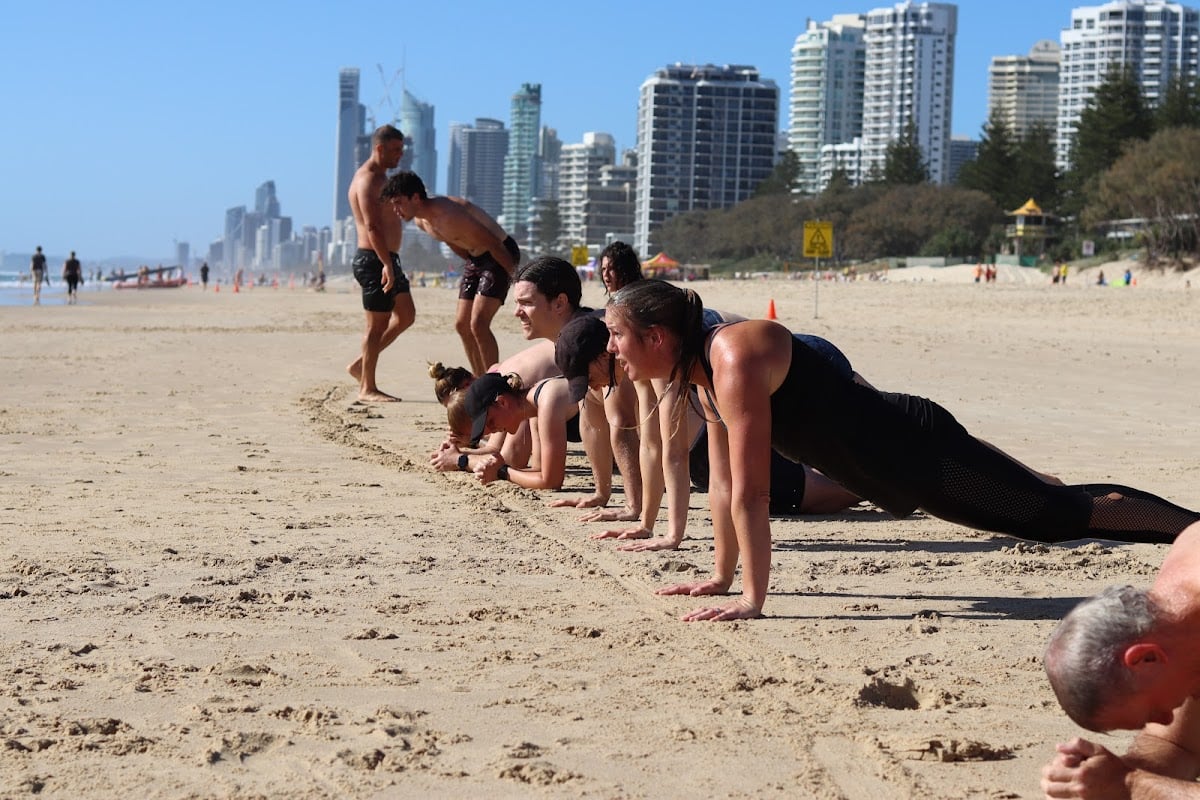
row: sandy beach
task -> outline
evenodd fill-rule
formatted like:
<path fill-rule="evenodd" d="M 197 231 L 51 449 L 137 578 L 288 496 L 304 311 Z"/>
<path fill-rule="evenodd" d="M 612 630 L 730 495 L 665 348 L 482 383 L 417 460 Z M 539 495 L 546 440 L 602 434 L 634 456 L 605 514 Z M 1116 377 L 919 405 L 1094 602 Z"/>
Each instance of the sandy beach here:
<path fill-rule="evenodd" d="M 774 561 L 765 619 L 735 623 L 680 623 L 694 599 L 654 596 L 656 586 L 713 568 L 706 496 L 693 494 L 687 539 L 678 551 L 634 555 L 587 537 L 606 526 L 578 522 L 579 511 L 545 507 L 552 495 L 430 472 L 426 459 L 446 429 L 425 362 L 463 363 L 450 288 L 414 288 L 418 320 L 380 359 L 379 385 L 405 401 L 362 407 L 344 370 L 359 348 L 361 304 L 350 283 L 337 278 L 326 293 L 284 289 L 82 292 L 80 304 L 1 307 L 0 624 L 0 797 L 463 798 L 1038 798 L 1038 771 L 1056 743 L 1079 733 L 1058 709 L 1039 663 L 1051 627 L 1078 600 L 1110 583 L 1148 584 L 1166 548 L 1089 540 L 1049 546 L 965 529 L 921 514 L 899 521 L 867 504 L 838 515 L 774 520 Z M 875 386 L 935 398 L 972 431 L 1034 467 L 1073 482 L 1127 483 L 1192 508 L 1200 507 L 1200 292 L 1180 276 L 1144 277 L 1137 287 L 1096 287 L 1083 276 L 1060 288 L 1025 271 L 979 286 L 949 268 L 866 282 L 757 281 L 693 283 L 709 306 L 761 318 L 772 299 L 783 324 L 832 339 Z M 509 299 L 496 321 L 502 356 L 524 347 Z M 580 452 L 572 449 L 567 490 L 581 491 L 589 478 Z M 599 284 L 588 284 L 584 303 L 603 303 Z"/>

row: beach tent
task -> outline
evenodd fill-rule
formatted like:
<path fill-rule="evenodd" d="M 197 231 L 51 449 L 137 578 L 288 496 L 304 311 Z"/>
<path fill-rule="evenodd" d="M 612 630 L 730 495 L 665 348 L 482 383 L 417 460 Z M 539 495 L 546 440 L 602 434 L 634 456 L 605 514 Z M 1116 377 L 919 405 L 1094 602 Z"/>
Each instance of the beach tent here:
<path fill-rule="evenodd" d="M 643 263 L 643 267 L 647 267 L 657 269 L 672 269 L 680 266 L 680 263 L 669 256 L 664 251 L 657 254 Z"/>

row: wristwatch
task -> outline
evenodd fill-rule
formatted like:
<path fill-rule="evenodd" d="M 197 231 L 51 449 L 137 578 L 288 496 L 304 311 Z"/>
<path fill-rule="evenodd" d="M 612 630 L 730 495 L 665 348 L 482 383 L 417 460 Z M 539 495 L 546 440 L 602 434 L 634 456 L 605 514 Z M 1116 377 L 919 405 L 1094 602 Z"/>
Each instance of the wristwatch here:
<path fill-rule="evenodd" d="M 469 455 L 464 453 L 459 455 L 457 462 L 458 471 L 468 471 L 469 467 Z"/>

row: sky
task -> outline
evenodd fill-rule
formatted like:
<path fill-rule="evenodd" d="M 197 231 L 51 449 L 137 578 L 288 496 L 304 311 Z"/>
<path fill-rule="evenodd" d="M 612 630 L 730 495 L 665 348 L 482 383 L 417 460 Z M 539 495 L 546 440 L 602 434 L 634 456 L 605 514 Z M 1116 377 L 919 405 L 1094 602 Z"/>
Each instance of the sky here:
<path fill-rule="evenodd" d="M 294 227 L 329 225 L 332 217 L 338 73 L 343 66 L 361 68 L 360 100 L 381 124 L 398 112 L 402 86 L 435 107 L 440 187 L 444 186 L 450 123 L 489 117 L 509 122 L 511 96 L 526 82 L 542 85 L 542 124 L 554 128 L 564 143 L 580 142 L 587 131 L 609 131 L 620 150 L 634 146 L 639 85 L 657 69 L 672 63 L 750 64 L 781 88 L 779 129 L 786 129 L 791 46 L 809 18 L 823 22 L 840 13 L 865 13 L 892 3 L 848 0 L 762 0 L 752 3 L 610 0 L 606 2 L 445 0 L 429 3 L 364 0 L 208 0 L 204 2 L 40 0 L 36 2 L 5 2 L 0 54 L 0 252 L 29 253 L 39 243 L 53 257 L 75 249 L 84 263 L 125 256 L 173 264 L 176 241 L 187 241 L 195 258 L 222 234 L 225 208 L 254 204 L 255 187 L 274 179 L 283 215 L 292 217 Z M 1039 39 L 1057 40 L 1079 0 L 964 0 L 959 3 L 953 100 L 953 133 L 977 138 L 987 117 L 987 68 L 994 55 L 1026 54 Z"/>

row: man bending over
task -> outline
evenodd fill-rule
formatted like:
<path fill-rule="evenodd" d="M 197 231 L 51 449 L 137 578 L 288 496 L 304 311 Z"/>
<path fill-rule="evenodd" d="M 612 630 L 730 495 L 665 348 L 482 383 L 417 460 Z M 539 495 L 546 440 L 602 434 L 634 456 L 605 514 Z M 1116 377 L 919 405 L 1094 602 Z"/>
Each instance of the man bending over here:
<path fill-rule="evenodd" d="M 420 177 L 411 171 L 401 171 L 387 181 L 382 196 L 404 221 L 414 221 L 420 229 L 448 245 L 454 253 L 465 260 L 456 313 L 456 329 L 462 340 L 473 373 L 478 377 L 499 361 L 498 343 L 491 329 L 491 322 L 505 298 L 520 258 L 519 246 L 486 212 L 464 198 L 439 196 L 430 198 Z"/>

